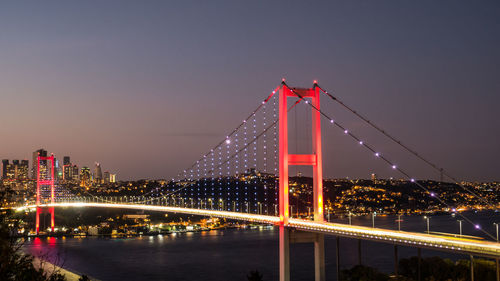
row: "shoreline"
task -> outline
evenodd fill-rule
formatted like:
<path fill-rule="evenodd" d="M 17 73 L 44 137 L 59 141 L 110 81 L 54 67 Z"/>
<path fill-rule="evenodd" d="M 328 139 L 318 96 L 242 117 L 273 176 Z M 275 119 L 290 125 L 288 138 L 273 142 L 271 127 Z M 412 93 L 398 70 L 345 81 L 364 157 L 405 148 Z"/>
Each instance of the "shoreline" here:
<path fill-rule="evenodd" d="M 62 275 L 64 275 L 67 281 L 78 281 L 83 274 L 78 273 L 74 271 L 71 271 L 62 267 L 56 265 L 46 260 L 41 259 L 37 257 L 34 257 L 33 262 L 34 267 L 38 269 L 43 268 L 44 272 L 48 274 L 59 273 Z M 89 275 L 85 274 L 90 280 L 95 281 L 100 281 L 100 280 L 89 276 Z"/>

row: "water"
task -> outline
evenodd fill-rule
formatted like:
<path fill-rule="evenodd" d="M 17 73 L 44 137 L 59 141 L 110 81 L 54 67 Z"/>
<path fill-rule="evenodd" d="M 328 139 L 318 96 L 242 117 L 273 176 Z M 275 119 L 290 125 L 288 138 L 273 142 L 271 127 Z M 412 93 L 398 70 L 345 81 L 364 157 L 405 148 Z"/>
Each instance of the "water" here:
<path fill-rule="evenodd" d="M 69 270 L 86 274 L 104 281 L 127 280 L 246 280 L 246 274 L 251 270 L 257 270 L 264 275 L 264 280 L 278 280 L 278 228 L 264 227 L 258 229 L 246 230 L 235 229 L 193 233 L 188 233 L 120 239 L 90 237 L 86 238 L 52 238 L 32 239 L 25 244 L 25 251 L 35 255 L 47 255 L 51 260 L 58 259 L 59 263 Z M 375 267 L 385 272 L 392 272 L 394 264 L 394 247 L 389 244 L 362 241 L 362 260 L 363 264 Z M 292 280 L 313 280 L 313 244 L 292 244 L 290 254 L 291 258 Z M 357 264 L 357 240 L 340 238 L 341 268 L 349 268 Z M 448 215 L 433 216 L 430 220 L 431 231 L 458 233 L 458 221 Z M 335 236 L 326 236 L 326 272 L 328 280 L 336 280 Z M 495 235 L 493 222 L 500 221 L 498 213 L 473 213 L 467 215 L 484 225 L 482 226 Z M 426 231 L 426 221 L 420 217 L 403 217 L 402 230 Z M 398 228 L 394 216 L 376 217 L 376 226 L 387 228 Z M 456 259 L 469 257 L 449 253 L 432 251 L 423 249 L 422 256 L 432 256 L 437 255 Z M 417 252 L 416 248 L 399 247 L 399 258 L 415 256 Z M 371 217 L 353 218 L 353 224 L 371 226 Z M 473 235 L 481 235 L 479 231 L 464 223 L 463 228 L 464 234 Z"/>

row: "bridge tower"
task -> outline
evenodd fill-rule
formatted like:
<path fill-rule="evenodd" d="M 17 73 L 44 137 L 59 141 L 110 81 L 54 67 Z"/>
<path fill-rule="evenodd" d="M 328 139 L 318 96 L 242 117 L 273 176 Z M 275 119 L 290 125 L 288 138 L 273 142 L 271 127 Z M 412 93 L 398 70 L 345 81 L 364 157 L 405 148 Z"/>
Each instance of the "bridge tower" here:
<path fill-rule="evenodd" d="M 324 235 L 320 234 L 302 233 L 292 232 L 287 228 L 289 216 L 289 165 L 308 165 L 313 166 L 313 187 L 314 221 L 320 222 L 324 222 L 323 201 L 322 149 L 321 142 L 321 116 L 319 111 L 320 107 L 320 91 L 315 80 L 313 88 L 289 88 L 283 80 L 279 93 L 279 205 L 280 227 L 279 233 L 280 269 L 280 281 L 290 281 L 290 275 L 289 246 L 291 240 L 299 242 L 314 242 L 315 270 L 315 281 L 325 281 Z M 288 97 L 303 98 L 313 106 L 312 113 L 312 154 L 288 154 L 288 116 L 287 99 Z"/>
<path fill-rule="evenodd" d="M 45 213 L 50 213 L 51 221 L 51 230 L 53 233 L 55 224 L 54 221 L 54 207 L 43 208 L 39 205 L 49 203 L 54 205 L 54 163 L 55 159 L 53 155 L 48 157 L 37 156 L 37 178 L 36 201 L 36 234 L 39 235 L 40 221 L 40 214 Z M 50 201 L 42 197 L 42 193 L 50 187 Z"/>

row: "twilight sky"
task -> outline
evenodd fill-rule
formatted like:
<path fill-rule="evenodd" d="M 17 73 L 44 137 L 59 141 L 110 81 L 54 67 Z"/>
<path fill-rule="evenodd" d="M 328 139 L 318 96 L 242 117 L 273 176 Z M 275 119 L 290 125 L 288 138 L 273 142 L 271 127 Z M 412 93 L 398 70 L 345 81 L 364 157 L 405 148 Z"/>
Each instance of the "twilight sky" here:
<path fill-rule="evenodd" d="M 317 1 L 92 1 L 36 1 L 30 2 L 11 1 L 0 3 L 0 159 L 31 159 L 31 152 L 42 147 L 60 157 L 68 154 L 78 166 L 92 166 L 95 161 L 101 162 L 103 169 L 118 173 L 118 179 L 169 178 L 188 166 L 229 132 L 285 77 L 291 86 L 310 86 L 314 79 L 348 103 L 422 154 L 441 165 L 459 178 L 470 180 L 500 180 L 500 5 L 498 1 Z M 325 177 L 368 177 L 372 171 L 382 176 L 394 176 L 382 165 L 335 130 L 324 128 Z M 351 115 L 324 99 L 324 108 L 358 134 L 420 178 L 437 178 L 436 174 L 382 138 Z"/>

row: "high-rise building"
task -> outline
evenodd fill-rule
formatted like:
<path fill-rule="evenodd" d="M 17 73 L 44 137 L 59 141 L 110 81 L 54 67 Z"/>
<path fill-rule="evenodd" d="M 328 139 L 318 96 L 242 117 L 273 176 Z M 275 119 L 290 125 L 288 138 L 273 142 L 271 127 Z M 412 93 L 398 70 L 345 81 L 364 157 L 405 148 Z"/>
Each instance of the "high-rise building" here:
<path fill-rule="evenodd" d="M 56 158 L 54 158 L 54 171 L 55 179 L 59 180 L 63 178 L 63 170 L 60 164 L 58 159 Z"/>
<path fill-rule="evenodd" d="M 71 163 L 70 160 L 70 156 L 64 156 L 63 159 L 63 166 L 68 165 L 72 164 Z"/>
<path fill-rule="evenodd" d="M 9 163 L 9 160 L 5 159 L 3 160 L 2 161 L 2 179 L 11 180 L 24 180 L 28 179 L 28 170 L 29 168 L 28 164 L 28 160 L 23 160 L 21 161 L 17 160 L 13 160 L 12 163 Z"/>
<path fill-rule="evenodd" d="M 34 152 L 33 153 L 33 159 L 32 164 L 31 175 L 32 179 L 36 179 L 37 177 L 37 165 L 38 165 L 37 161 L 37 157 L 39 156 L 43 157 L 47 157 L 47 151 L 43 149 L 40 149 Z M 46 161 L 44 160 L 45 161 L 41 161 L 41 170 L 42 168 L 41 174 L 45 174 L 43 173 L 44 171 L 42 170 L 46 170 Z"/>
<path fill-rule="evenodd" d="M 72 176 L 73 172 L 72 165 L 70 164 L 65 164 L 63 167 L 63 180 L 68 181 L 72 180 L 73 179 Z"/>
<path fill-rule="evenodd" d="M 78 182 L 79 178 L 79 169 L 77 165 L 73 165 L 72 168 L 71 176 L 73 181 L 76 182 Z"/>
<path fill-rule="evenodd" d="M 103 176 L 102 174 L 102 170 L 100 164 L 101 163 L 96 162 L 95 165 L 95 182 L 97 183 L 101 183 L 102 181 Z"/>
<path fill-rule="evenodd" d="M 116 174 L 110 174 L 110 183 L 115 183 L 116 181 Z"/>
<path fill-rule="evenodd" d="M 21 161 L 17 168 L 16 177 L 19 180 L 27 180 L 29 177 L 29 161 L 27 160 L 21 160 Z"/>
<path fill-rule="evenodd" d="M 110 175 L 109 171 L 105 171 L 103 175 L 104 175 L 103 177 L 104 183 L 109 183 L 110 181 Z"/>
<path fill-rule="evenodd" d="M 2 172 L 1 177 L 2 175 L 2 179 L 6 179 L 6 174 L 7 168 L 9 164 L 9 160 L 7 159 L 3 159 L 2 162 L 2 170 L 1 170 Z"/>
<path fill-rule="evenodd" d="M 80 186 L 88 188 L 91 187 L 92 183 L 92 178 L 90 168 L 86 167 L 82 167 L 81 169 L 80 176 Z"/>

